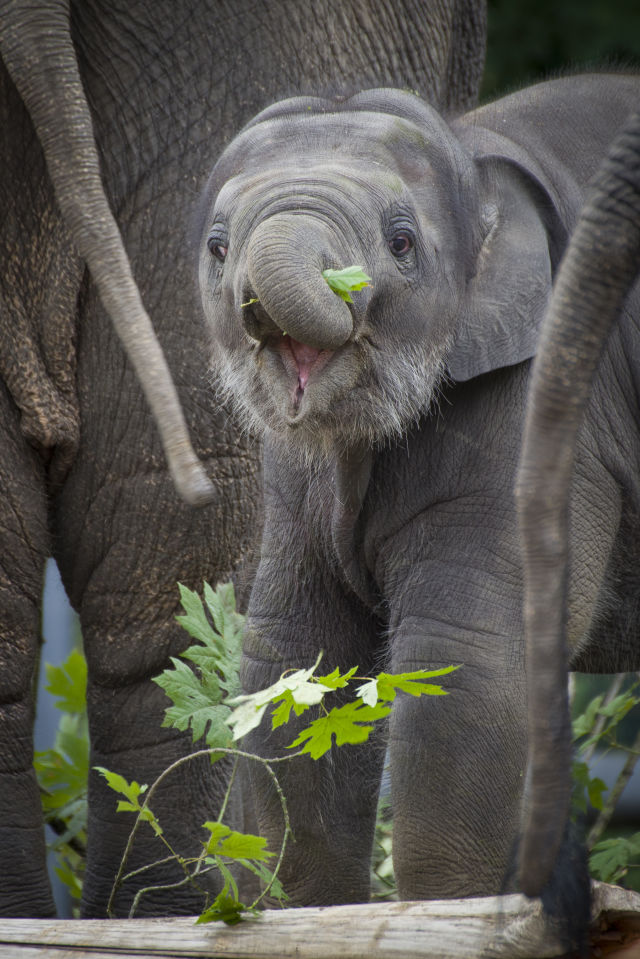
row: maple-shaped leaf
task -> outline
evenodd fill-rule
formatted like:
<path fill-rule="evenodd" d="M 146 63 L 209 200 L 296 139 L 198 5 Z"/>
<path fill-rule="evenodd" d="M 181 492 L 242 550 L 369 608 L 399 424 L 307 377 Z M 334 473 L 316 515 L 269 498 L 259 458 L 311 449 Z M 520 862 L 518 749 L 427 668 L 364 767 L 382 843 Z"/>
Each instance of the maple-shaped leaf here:
<path fill-rule="evenodd" d="M 338 270 L 328 268 L 322 271 L 322 275 L 334 293 L 346 302 L 353 302 L 349 294 L 352 292 L 357 291 L 371 284 L 371 278 L 363 272 L 362 267 L 358 265 L 354 265 Z"/>
<path fill-rule="evenodd" d="M 229 707 L 222 704 L 222 692 L 217 674 L 204 671 L 198 677 L 189 666 L 180 660 L 172 658 L 173 669 L 167 669 L 154 680 L 174 703 L 166 709 L 162 726 L 176 728 L 182 731 L 191 728 L 194 743 L 205 736 L 206 745 L 225 747 L 230 746 L 231 740 L 225 721 L 230 713 Z"/>
<path fill-rule="evenodd" d="M 235 611 L 235 595 L 232 583 L 219 584 L 214 591 L 206 581 L 204 587 L 204 604 L 196 592 L 190 590 L 182 584 L 178 584 L 182 606 L 185 612 L 176 618 L 179 623 L 200 645 L 190 646 L 180 657 L 191 660 L 206 674 L 216 673 L 222 689 L 231 697 L 240 691 L 239 675 L 244 625 L 244 617 Z"/>
<path fill-rule="evenodd" d="M 627 873 L 629 866 L 640 853 L 640 832 L 628 838 L 622 837 L 602 840 L 595 845 L 589 859 L 589 864 L 592 875 L 604 882 L 611 883 L 616 883 Z"/>
<path fill-rule="evenodd" d="M 217 896 L 212 905 L 205 910 L 196 920 L 196 924 L 221 921 L 228 925 L 234 925 L 242 921 L 243 913 L 247 911 L 247 907 L 235 897 L 229 893 L 228 887 L 226 885 L 221 893 Z"/>
<path fill-rule="evenodd" d="M 233 859 L 242 860 L 249 859 L 255 861 L 263 861 L 275 855 L 266 849 L 267 840 L 260 836 L 238 832 L 220 822 L 205 822 L 204 827 L 209 831 L 210 835 L 205 845 L 205 851 L 209 854 L 215 856 L 222 856 Z"/>
<path fill-rule="evenodd" d="M 233 739 L 237 740 L 259 725 L 268 705 L 277 703 L 285 696 L 287 703 L 291 699 L 299 705 L 317 705 L 330 689 L 319 682 L 309 680 L 321 659 L 321 654 L 311 668 L 292 671 L 284 674 L 272 685 L 255 693 L 240 695 L 226 701 L 237 706 L 226 721 L 233 729 Z"/>
<path fill-rule="evenodd" d="M 400 690 L 413 696 L 428 695 L 447 695 L 446 691 L 439 685 L 425 682 L 425 680 L 448 674 L 457 669 L 459 666 L 449 666 L 434 670 L 420 670 L 406 673 L 392 674 L 381 672 L 376 678 L 378 700 L 391 702 L 395 699 L 396 692 Z"/>
<path fill-rule="evenodd" d="M 358 744 L 366 741 L 373 728 L 372 723 L 387 716 L 391 710 L 390 706 L 377 705 L 372 707 L 357 701 L 333 709 L 327 714 L 313 721 L 296 739 L 288 748 L 303 746 L 301 752 L 309 754 L 314 759 L 318 759 L 332 748 L 334 738 L 337 746 L 348 744 Z"/>
<path fill-rule="evenodd" d="M 275 729 L 289 721 L 292 709 L 296 716 L 300 716 L 304 712 L 310 708 L 310 704 L 304 704 L 296 703 L 290 690 L 286 690 L 279 699 L 278 705 L 273 709 L 271 718 L 272 720 L 272 729 Z"/>
<path fill-rule="evenodd" d="M 334 669 L 333 672 L 325 676 L 320 676 L 316 677 L 317 682 L 318 682 L 330 689 L 336 689 L 346 687 L 349 681 L 357 671 L 358 667 L 353 667 L 343 674 L 341 674 L 338 668 Z"/>

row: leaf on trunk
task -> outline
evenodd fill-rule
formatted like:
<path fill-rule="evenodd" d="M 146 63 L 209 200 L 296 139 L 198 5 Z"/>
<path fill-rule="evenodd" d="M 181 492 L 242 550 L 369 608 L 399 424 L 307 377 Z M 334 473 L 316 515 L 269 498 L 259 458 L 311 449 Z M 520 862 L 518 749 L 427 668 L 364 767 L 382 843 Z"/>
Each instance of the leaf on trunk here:
<path fill-rule="evenodd" d="M 340 270 L 326 269 L 321 274 L 333 292 L 346 302 L 353 302 L 350 293 L 371 285 L 371 278 L 363 272 L 362 267 L 358 265 L 353 265 Z"/>

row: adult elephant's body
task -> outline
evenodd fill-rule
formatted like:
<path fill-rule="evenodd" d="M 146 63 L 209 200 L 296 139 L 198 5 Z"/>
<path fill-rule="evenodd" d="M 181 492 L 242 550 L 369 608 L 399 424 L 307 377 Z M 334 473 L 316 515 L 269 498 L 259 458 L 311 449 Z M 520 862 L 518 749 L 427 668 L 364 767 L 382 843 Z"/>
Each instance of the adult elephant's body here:
<path fill-rule="evenodd" d="M 201 241 L 200 278 L 203 302 L 213 328 L 222 383 L 254 427 L 265 433 L 265 530 L 245 638 L 245 683 L 260 689 L 288 667 L 308 667 L 324 649 L 323 671 L 358 665 L 366 676 L 388 662 L 395 672 L 462 664 L 447 680 L 450 697 L 397 697 L 390 723 L 389 739 L 396 875 L 403 898 L 430 898 L 500 893 L 517 833 L 526 764 L 526 689 L 523 649 L 521 561 L 513 491 L 531 358 L 557 266 L 579 211 L 586 182 L 639 96 L 638 77 L 572 77 L 535 86 L 447 123 L 417 99 L 397 91 L 373 90 L 342 103 L 293 99 L 263 112 L 230 146 L 214 169 Z M 626 442 L 637 411 L 623 402 L 640 376 L 626 332 L 612 344 L 602 366 L 601 393 L 593 400 L 581 437 L 573 499 L 570 637 L 574 667 L 591 670 L 637 667 L 637 650 L 624 638 L 630 606 L 620 603 L 625 578 L 625 536 L 638 531 L 638 449 Z M 282 774 L 296 841 L 289 849 L 283 879 L 297 903 L 327 903 L 368 896 L 368 865 L 383 750 L 367 746 L 345 748 L 316 763 L 300 759 Z M 321 269 L 360 264 L 372 285 L 353 294 L 353 305 L 328 311 Z M 260 827 L 274 837 L 281 831 L 280 812 L 257 772 Z M 259 729 L 254 744 L 268 756 L 294 738 L 291 731 Z M 600 430 L 605 393 L 614 414 L 605 431 Z M 284 126 L 292 139 L 286 154 L 276 146 Z"/>
<path fill-rule="evenodd" d="M 1 63 L 0 223 L 1 442 L 0 485 L 0 603 L 2 611 L 0 761 L 0 847 L 5 870 L 0 897 L 1 915 L 47 915 L 54 911 L 45 870 L 39 797 L 31 766 L 32 677 L 38 650 L 39 610 L 44 560 L 54 554 L 72 603 L 80 613 L 89 668 L 88 695 L 93 762 L 147 783 L 188 747 L 188 740 L 160 729 L 166 699 L 150 679 L 186 641 L 175 624 L 177 579 L 194 587 L 239 575 L 261 521 L 258 450 L 211 398 L 208 383 L 209 348 L 197 305 L 187 239 L 189 218 L 212 155 L 255 110 L 279 95 L 329 85 L 343 90 L 386 81 L 415 87 L 445 106 L 463 106 L 475 96 L 483 61 L 484 10 L 462 4 L 424 6 L 411 0 L 392 6 L 376 2 L 307 5 L 291 2 L 100 3 L 83 0 L 71 7 L 71 33 L 94 127 L 106 193 L 122 233 L 135 278 L 167 356 L 192 435 L 214 485 L 214 504 L 198 512 L 178 502 L 146 404 L 59 211 L 31 119 Z M 115 812 L 115 798 L 94 772 L 90 784 L 89 850 L 84 895 L 84 915 L 102 915 L 130 824 Z M 198 824 L 211 817 L 219 801 L 220 785 L 205 764 L 169 785 L 156 810 L 172 842 L 182 851 L 197 846 Z M 198 896 L 183 889 L 144 898 L 142 912 L 186 912 L 202 905 Z M 52 55 L 38 60 L 37 52 L 13 70 L 30 69 L 45 76 L 44 103 L 58 66 Z M 18 12 L 9 41 L 21 48 L 20 11 L 39 6 L 8 1 L 0 15 Z M 131 867 L 161 857 L 152 839 L 135 848 Z M 167 867 L 139 878 L 138 885 L 180 876 Z M 54 30 L 51 9 L 39 17 L 38 29 Z M 125 890 L 116 903 L 119 913 L 127 908 L 133 893 Z M 76 203 L 82 206 L 84 190 L 78 178 Z M 64 16 L 63 3 L 48 4 Z"/>
<path fill-rule="evenodd" d="M 636 667 L 638 643 L 637 607 L 638 496 L 623 495 L 637 483 L 639 460 L 637 365 L 640 255 L 640 113 L 636 112 L 619 134 L 594 178 L 562 265 L 543 328 L 531 382 L 517 491 L 525 560 L 525 618 L 528 663 L 530 796 L 525 811 L 520 858 L 521 883 L 528 895 L 538 895 L 553 873 L 570 809 L 572 783 L 569 757 L 571 736 L 566 682 L 567 648 L 566 585 L 569 573 L 569 501 L 585 413 L 598 409 L 597 441 L 604 448 L 619 447 L 618 475 L 624 482 L 614 489 L 610 512 L 620 519 L 621 531 L 616 541 L 615 594 L 619 606 L 611 628 L 610 641 L 602 651 L 601 671 Z M 608 659 L 611 641 L 627 655 L 621 662 Z M 549 713 L 564 720 L 551 727 L 542 720 Z M 611 612 L 610 598 L 602 612 Z"/>

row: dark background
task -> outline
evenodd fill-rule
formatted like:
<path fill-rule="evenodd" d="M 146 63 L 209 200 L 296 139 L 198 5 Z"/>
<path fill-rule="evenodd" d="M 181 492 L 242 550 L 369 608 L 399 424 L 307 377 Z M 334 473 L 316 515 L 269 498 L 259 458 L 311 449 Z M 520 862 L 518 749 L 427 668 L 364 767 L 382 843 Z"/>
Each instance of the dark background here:
<path fill-rule="evenodd" d="M 609 66 L 640 69 L 640 0 L 527 0 L 488 0 L 488 55 L 481 97 L 485 101 L 516 88 L 560 72 L 573 72 Z"/>

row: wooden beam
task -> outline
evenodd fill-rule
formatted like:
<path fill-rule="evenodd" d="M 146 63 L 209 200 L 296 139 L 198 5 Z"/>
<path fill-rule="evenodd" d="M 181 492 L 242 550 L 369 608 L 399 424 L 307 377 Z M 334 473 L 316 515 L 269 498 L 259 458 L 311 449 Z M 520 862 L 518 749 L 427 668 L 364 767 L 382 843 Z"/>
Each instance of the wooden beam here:
<path fill-rule="evenodd" d="M 230 959 L 438 959 L 550 959 L 563 953 L 543 919 L 540 904 L 517 895 L 501 897 L 423 902 L 399 902 L 269 911 L 230 928 L 220 924 L 196 925 L 192 918 L 113 920 L 0 920 L 0 958 L 5 959 L 69 959 L 76 956 L 106 959 L 219 958 Z M 609 956 L 640 956 L 640 895 L 600 883 L 594 884 L 594 920 L 608 940 Z"/>

